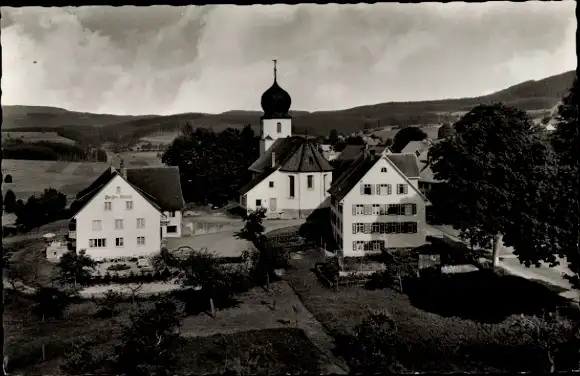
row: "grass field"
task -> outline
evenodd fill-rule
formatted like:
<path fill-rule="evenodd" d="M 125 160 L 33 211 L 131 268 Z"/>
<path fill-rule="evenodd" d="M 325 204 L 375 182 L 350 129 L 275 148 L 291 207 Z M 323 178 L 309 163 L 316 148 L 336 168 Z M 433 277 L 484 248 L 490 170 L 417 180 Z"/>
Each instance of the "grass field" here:
<path fill-rule="evenodd" d="M 53 188 L 67 195 L 69 199 L 73 198 L 77 193 L 88 186 L 97 177 L 103 172 L 108 165 L 106 163 L 94 162 L 41 161 L 31 160 L 16 160 L 4 159 L 2 162 L 2 172 L 3 176 L 10 174 L 13 179 L 13 183 L 2 183 L 2 191 L 5 192 L 10 189 L 15 193 L 18 199 L 26 200 L 30 196 L 34 194 L 39 195 L 43 193 L 45 188 Z"/>
<path fill-rule="evenodd" d="M 19 139 L 25 142 L 49 141 L 54 142 L 59 142 L 69 144 L 74 144 L 76 141 L 60 136 L 54 132 L 2 132 L 3 141 L 14 140 Z"/>
<path fill-rule="evenodd" d="M 144 143 L 149 142 L 153 143 L 151 144 L 168 143 L 170 142 L 180 133 L 176 131 L 173 132 L 161 132 L 150 135 L 146 137 L 141 138 L 140 141 Z"/>
<path fill-rule="evenodd" d="M 123 159 L 127 167 L 144 167 L 163 166 L 163 164 L 157 156 L 158 152 L 154 151 L 149 152 L 127 152 L 119 153 L 118 156 Z"/>

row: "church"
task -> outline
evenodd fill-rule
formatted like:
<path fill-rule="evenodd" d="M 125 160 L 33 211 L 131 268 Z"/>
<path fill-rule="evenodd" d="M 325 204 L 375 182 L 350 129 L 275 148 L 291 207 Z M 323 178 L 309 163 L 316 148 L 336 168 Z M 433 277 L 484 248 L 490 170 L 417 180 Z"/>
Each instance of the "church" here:
<path fill-rule="evenodd" d="M 253 177 L 251 181 L 240 189 L 240 205 L 248 212 L 263 208 L 267 210 L 266 214 L 268 218 L 305 218 L 316 209 L 328 205 L 330 195 L 327 192 L 331 185 L 333 168 L 318 149 L 316 145 L 305 137 L 292 135 L 292 119 L 289 113 L 291 105 L 291 96 L 277 84 L 277 73 L 276 62 L 274 59 L 274 81 L 271 87 L 264 92 L 261 98 L 261 104 L 263 111 L 261 122 L 260 156 L 249 168 Z"/>

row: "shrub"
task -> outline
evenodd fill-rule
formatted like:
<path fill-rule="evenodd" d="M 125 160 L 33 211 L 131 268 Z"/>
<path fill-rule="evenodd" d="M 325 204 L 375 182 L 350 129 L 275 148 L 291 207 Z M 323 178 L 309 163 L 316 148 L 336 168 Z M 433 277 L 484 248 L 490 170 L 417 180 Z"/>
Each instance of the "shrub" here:
<path fill-rule="evenodd" d="M 131 262 L 137 262 L 138 260 L 138 258 L 136 257 L 132 257 L 131 259 L 130 257 L 128 261 Z"/>
<path fill-rule="evenodd" d="M 122 295 L 118 292 L 112 290 L 108 290 L 105 294 L 103 298 L 97 301 L 99 308 L 97 312 L 95 313 L 95 317 L 100 318 L 109 318 L 115 315 L 118 311 L 118 305 L 123 299 Z"/>
<path fill-rule="evenodd" d="M 103 277 L 102 282 L 107 284 L 111 282 L 111 275 L 108 271 Z"/>
<path fill-rule="evenodd" d="M 13 181 L 11 174 L 8 174 L 5 176 L 4 183 L 12 183 Z"/>
<path fill-rule="evenodd" d="M 121 271 L 131 269 L 131 268 L 129 265 L 125 264 L 114 264 L 107 267 L 107 270 L 114 271 Z"/>

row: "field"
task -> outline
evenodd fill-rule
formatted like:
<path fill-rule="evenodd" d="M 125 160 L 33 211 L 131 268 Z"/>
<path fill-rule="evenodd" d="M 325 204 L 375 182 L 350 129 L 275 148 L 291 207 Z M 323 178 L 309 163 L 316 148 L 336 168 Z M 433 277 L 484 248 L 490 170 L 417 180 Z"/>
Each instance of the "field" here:
<path fill-rule="evenodd" d="M 34 194 L 39 195 L 43 193 L 45 188 L 53 188 L 65 194 L 70 199 L 80 191 L 85 188 L 109 166 L 105 163 L 93 162 L 42 161 L 28 160 L 16 160 L 4 159 L 2 162 L 2 172 L 3 176 L 10 174 L 13 179 L 13 183 L 3 183 L 2 187 L 3 193 L 10 189 L 15 193 L 18 199 L 26 200 L 30 196 Z"/>
<path fill-rule="evenodd" d="M 154 151 L 149 152 L 124 152 L 117 155 L 118 157 L 123 159 L 126 167 L 144 167 L 163 166 L 163 164 L 157 156 L 158 152 Z"/>
<path fill-rule="evenodd" d="M 2 132 L 3 141 L 15 140 L 19 139 L 25 142 L 33 142 L 42 141 L 59 142 L 69 144 L 74 144 L 76 141 L 60 136 L 54 132 Z"/>
<path fill-rule="evenodd" d="M 152 144 L 169 143 L 180 133 L 178 132 L 159 132 L 149 136 L 141 138 L 140 141 L 143 143 L 151 142 Z"/>

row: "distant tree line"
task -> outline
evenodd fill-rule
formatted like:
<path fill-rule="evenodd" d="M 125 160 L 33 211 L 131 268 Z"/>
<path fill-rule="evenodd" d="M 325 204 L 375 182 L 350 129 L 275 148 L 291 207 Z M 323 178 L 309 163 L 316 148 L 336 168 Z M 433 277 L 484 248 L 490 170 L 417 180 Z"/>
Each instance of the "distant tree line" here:
<path fill-rule="evenodd" d="M 24 142 L 21 140 L 11 140 L 6 142 L 3 146 L 2 156 L 6 159 L 36 160 L 69 161 L 92 161 L 107 162 L 107 157 L 106 152 L 102 149 L 95 149 L 87 146 L 71 145 L 59 142 L 48 141 Z"/>
<path fill-rule="evenodd" d="M 60 219 L 66 218 L 68 214 L 66 208 L 67 200 L 66 195 L 52 188 L 48 188 L 39 196 L 34 195 L 29 197 L 26 202 L 20 199 L 17 200 L 13 190 L 8 190 L 3 196 L 3 204 L 5 213 L 13 213 L 17 216 L 16 224 L 20 226 L 26 231 Z"/>
<path fill-rule="evenodd" d="M 180 170 L 182 190 L 186 201 L 207 204 L 223 205 L 229 201 L 238 197 L 237 190 L 251 179 L 251 174 L 248 170 L 249 165 L 259 157 L 259 141 L 251 127 L 247 126 L 241 130 L 229 128 L 224 131 L 217 133 L 206 128 L 193 129 L 188 123 L 181 130 L 181 134 L 169 144 L 161 156 L 162 162 L 167 165 L 178 166 Z"/>

